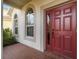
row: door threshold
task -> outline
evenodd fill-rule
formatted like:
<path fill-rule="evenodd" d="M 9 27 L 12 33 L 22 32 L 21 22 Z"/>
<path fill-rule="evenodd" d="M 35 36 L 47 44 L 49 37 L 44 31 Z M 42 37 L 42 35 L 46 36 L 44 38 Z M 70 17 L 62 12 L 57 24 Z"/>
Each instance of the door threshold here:
<path fill-rule="evenodd" d="M 55 59 L 72 59 L 72 58 L 65 55 L 63 55 L 59 54 L 59 55 L 55 53 L 47 51 L 43 52 L 45 53 L 45 55 Z"/>

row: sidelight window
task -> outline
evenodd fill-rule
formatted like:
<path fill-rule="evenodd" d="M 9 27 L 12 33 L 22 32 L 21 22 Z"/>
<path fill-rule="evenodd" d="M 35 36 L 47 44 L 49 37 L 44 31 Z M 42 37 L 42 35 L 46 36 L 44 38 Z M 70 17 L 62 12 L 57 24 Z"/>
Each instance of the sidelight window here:
<path fill-rule="evenodd" d="M 14 17 L 14 32 L 16 36 L 18 33 L 18 25 L 17 14 L 15 14 Z"/>

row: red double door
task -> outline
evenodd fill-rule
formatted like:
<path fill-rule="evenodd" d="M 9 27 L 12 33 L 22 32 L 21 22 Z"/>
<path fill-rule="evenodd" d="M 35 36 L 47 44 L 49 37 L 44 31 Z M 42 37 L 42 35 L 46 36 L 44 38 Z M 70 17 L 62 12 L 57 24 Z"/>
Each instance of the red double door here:
<path fill-rule="evenodd" d="M 59 54 L 68 56 L 73 58 L 74 59 L 76 58 L 76 3 L 70 3 L 68 4 L 64 4 L 63 6 L 63 4 L 59 6 L 57 6 L 54 8 L 52 8 L 46 11 L 46 47 L 47 51 L 51 51 L 50 52 Z"/>

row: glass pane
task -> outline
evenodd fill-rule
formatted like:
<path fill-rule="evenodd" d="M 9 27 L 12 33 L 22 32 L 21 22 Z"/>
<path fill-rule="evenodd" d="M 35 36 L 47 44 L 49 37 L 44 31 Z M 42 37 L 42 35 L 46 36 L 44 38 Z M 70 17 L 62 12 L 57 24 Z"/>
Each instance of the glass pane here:
<path fill-rule="evenodd" d="M 27 14 L 27 22 L 26 20 L 27 25 L 33 25 L 34 23 L 34 14 Z"/>
<path fill-rule="evenodd" d="M 17 20 L 14 20 L 15 26 L 17 26 Z"/>
<path fill-rule="evenodd" d="M 18 29 L 19 28 L 15 27 L 15 34 L 18 34 Z"/>
<path fill-rule="evenodd" d="M 17 18 L 17 14 L 15 14 L 14 17 L 15 20 Z"/>
<path fill-rule="evenodd" d="M 34 28 L 33 26 L 29 26 L 31 27 L 27 27 L 27 36 L 33 36 Z"/>
<path fill-rule="evenodd" d="M 29 12 L 29 14 L 33 13 L 33 9 L 32 8 L 28 8 L 28 10 L 27 15 Z"/>

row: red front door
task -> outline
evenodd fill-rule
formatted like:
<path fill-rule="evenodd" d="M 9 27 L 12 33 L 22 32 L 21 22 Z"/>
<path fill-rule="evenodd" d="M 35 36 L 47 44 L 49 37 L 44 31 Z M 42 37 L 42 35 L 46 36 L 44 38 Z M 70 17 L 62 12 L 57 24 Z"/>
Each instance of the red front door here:
<path fill-rule="evenodd" d="M 61 54 L 74 58 L 72 59 L 76 59 L 76 3 L 69 3 L 71 4 L 66 4 L 59 6 L 58 6 L 55 8 L 53 8 L 49 10 L 47 10 L 46 15 L 46 40 L 47 38 L 46 43 L 46 49 L 51 52 L 59 54 L 63 55 Z"/>

